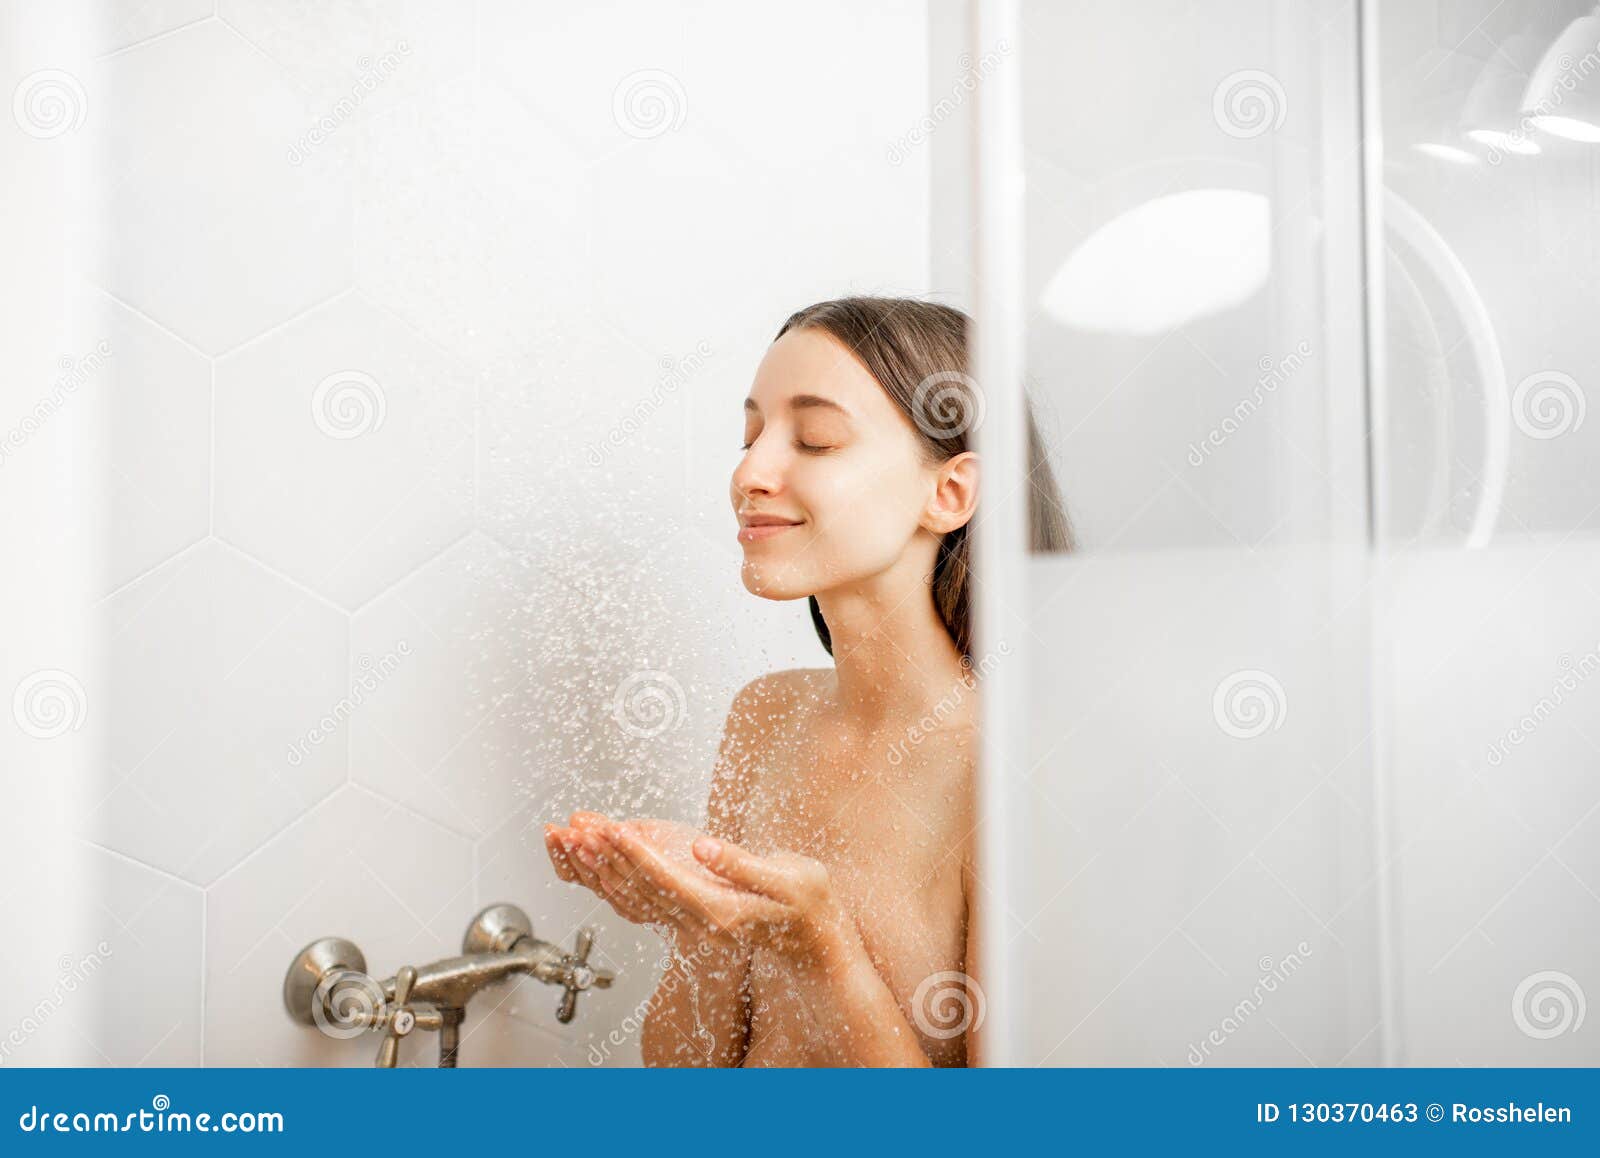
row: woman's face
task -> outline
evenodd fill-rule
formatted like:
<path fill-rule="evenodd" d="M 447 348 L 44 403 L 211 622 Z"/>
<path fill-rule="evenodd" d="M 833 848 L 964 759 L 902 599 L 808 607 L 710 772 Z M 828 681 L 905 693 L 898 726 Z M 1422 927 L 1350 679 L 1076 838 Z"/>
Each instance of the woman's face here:
<path fill-rule="evenodd" d="M 920 528 L 936 488 L 936 469 L 923 464 L 913 423 L 844 346 L 819 329 L 791 330 L 773 343 L 759 366 L 744 412 L 744 455 L 731 480 L 731 499 L 740 524 L 738 536 L 743 552 L 742 580 L 750 592 L 778 600 L 801 598 L 877 575 L 901 559 Z"/>

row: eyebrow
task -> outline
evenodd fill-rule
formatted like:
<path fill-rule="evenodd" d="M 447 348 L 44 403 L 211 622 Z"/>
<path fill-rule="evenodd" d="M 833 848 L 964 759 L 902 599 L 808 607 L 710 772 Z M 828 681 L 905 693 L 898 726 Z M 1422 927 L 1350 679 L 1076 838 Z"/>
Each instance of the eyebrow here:
<path fill-rule="evenodd" d="M 830 399 L 821 396 L 809 394 L 800 394 L 789 399 L 789 405 L 792 410 L 815 408 L 829 408 L 850 418 L 850 413 L 845 407 Z M 760 407 L 748 396 L 744 401 L 744 410 L 760 414 Z"/>

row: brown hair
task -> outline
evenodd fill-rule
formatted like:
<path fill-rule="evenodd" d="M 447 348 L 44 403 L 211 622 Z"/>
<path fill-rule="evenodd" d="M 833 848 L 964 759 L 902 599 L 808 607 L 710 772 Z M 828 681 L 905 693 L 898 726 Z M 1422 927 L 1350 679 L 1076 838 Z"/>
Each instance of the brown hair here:
<path fill-rule="evenodd" d="M 969 434 L 983 408 L 969 373 L 970 317 L 956 308 L 910 298 L 855 296 L 816 303 L 790 315 L 773 340 L 794 329 L 817 329 L 847 347 L 914 424 L 927 462 L 934 465 L 969 450 Z M 1037 430 L 1031 402 L 1025 402 L 1028 452 L 1028 517 L 1031 551 L 1059 552 L 1073 549 L 1073 535 L 1045 448 Z M 943 536 L 930 580 L 940 617 L 963 656 L 971 660 L 971 550 L 967 524 Z M 808 599 L 812 618 L 824 648 L 832 654 L 831 638 L 815 596 Z"/>

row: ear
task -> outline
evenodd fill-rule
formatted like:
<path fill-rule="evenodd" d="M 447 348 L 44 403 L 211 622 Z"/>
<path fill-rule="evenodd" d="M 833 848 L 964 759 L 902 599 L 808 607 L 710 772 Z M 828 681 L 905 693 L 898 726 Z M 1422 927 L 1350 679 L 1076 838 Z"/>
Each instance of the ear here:
<path fill-rule="evenodd" d="M 934 490 L 923 517 L 922 524 L 927 530 L 939 534 L 948 533 L 968 523 L 975 512 L 979 479 L 979 462 L 976 452 L 966 451 L 952 457 L 938 467 L 934 477 Z"/>

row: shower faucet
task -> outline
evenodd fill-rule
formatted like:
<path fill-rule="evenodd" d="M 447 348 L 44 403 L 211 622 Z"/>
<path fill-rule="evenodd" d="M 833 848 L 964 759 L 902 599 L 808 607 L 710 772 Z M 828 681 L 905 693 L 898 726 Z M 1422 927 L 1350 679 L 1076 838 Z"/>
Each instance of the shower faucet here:
<path fill-rule="evenodd" d="M 484 909 L 472 921 L 463 938 L 463 954 L 420 967 L 402 966 L 393 977 L 380 982 L 370 976 L 361 950 L 346 938 L 326 937 L 311 942 L 293 960 L 283 982 L 283 1000 L 292 1020 L 317 1027 L 330 1036 L 348 1038 L 370 1029 L 384 1031 L 375 1065 L 395 1068 L 401 1039 L 419 1028 L 440 1033 L 439 1068 L 455 1068 L 467 1003 L 481 988 L 520 973 L 565 989 L 555 1015 L 564 1024 L 575 1017 L 577 996 L 590 988 L 609 988 L 615 974 L 587 964 L 594 941 L 593 928 L 580 929 L 573 954 L 534 937 L 528 916 L 513 904 L 495 904 Z"/>

